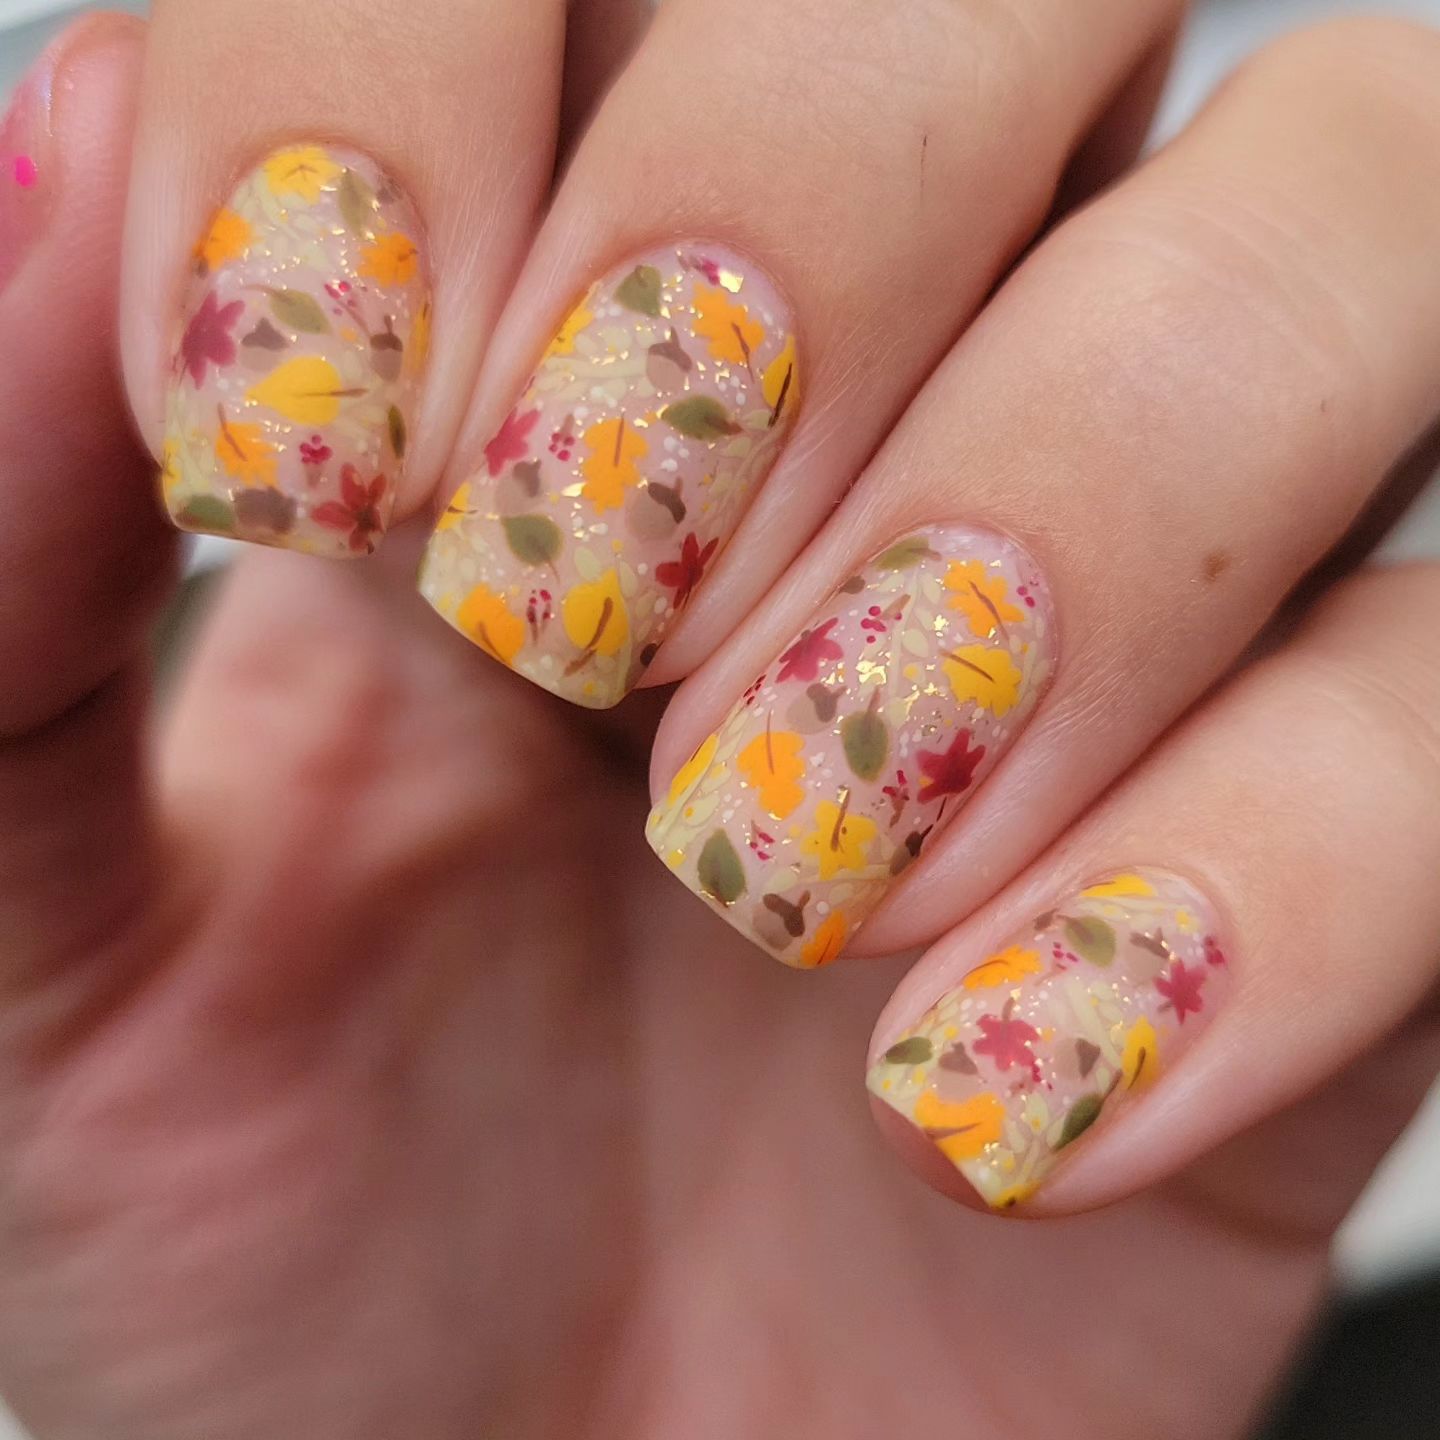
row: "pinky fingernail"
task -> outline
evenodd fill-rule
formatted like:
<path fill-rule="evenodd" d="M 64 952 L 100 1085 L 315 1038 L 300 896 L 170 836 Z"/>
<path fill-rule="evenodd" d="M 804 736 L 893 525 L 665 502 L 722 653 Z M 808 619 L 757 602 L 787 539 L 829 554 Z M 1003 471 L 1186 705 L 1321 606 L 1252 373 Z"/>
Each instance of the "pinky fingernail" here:
<path fill-rule="evenodd" d="M 1230 986 L 1229 964 L 1214 908 L 1188 881 L 1167 872 L 1145 869 L 1116 874 L 1060 902 L 979 963 L 892 1044 L 870 1071 L 868 1089 L 922 1132 L 994 1210 L 1009 1210 L 1030 1198 L 1077 1142 L 1113 1117 L 1172 1068 L 1212 1019 Z"/>
<path fill-rule="evenodd" d="M 0 291 L 8 284 L 32 250 L 47 226 L 53 190 L 50 161 L 50 123 L 52 77 L 56 57 L 46 56 L 20 85 L 0 126 Z"/>

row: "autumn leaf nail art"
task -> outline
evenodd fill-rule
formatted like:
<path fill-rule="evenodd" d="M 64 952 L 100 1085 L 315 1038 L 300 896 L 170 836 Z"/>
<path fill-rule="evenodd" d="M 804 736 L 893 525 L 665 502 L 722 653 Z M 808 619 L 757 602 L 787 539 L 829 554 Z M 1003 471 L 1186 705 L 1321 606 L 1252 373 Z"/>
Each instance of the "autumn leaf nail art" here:
<path fill-rule="evenodd" d="M 649 843 L 681 879 L 755 942 L 791 966 L 810 969 L 833 961 L 893 884 L 961 810 L 1031 716 L 1054 668 L 1056 636 L 1047 591 L 1032 561 L 1011 540 L 953 524 L 918 531 L 889 546 L 845 582 L 785 651 L 764 671 L 676 777 L 648 822 Z"/>
<path fill-rule="evenodd" d="M 1212 904 L 1189 882 L 1170 873 L 1142 869 L 1110 875 L 1039 916 L 1010 942 L 979 962 L 911 1028 L 899 1035 L 869 1072 L 869 1090 L 922 1131 L 993 1209 L 1009 1210 L 1030 1197 L 1075 1143 L 1170 1069 L 1213 1017 L 1231 983 L 1228 954 Z"/>
<path fill-rule="evenodd" d="M 409 425 L 426 357 L 431 311 L 419 220 L 411 203 L 372 161 L 359 155 L 313 144 L 279 150 L 246 177 L 212 221 L 193 253 L 194 278 L 172 365 L 162 469 L 163 498 L 178 527 L 334 556 L 367 556 L 384 536 L 405 456 Z"/>
<path fill-rule="evenodd" d="M 595 284 L 559 327 L 520 397 L 486 448 L 482 467 L 450 500 L 427 550 L 419 587 L 431 605 L 486 653 L 567 700 L 593 708 L 614 705 L 631 689 L 698 588 L 772 465 L 790 429 L 800 398 L 800 374 L 790 313 L 772 284 L 754 265 L 717 246 L 687 243 L 661 249 L 621 267 Z"/>

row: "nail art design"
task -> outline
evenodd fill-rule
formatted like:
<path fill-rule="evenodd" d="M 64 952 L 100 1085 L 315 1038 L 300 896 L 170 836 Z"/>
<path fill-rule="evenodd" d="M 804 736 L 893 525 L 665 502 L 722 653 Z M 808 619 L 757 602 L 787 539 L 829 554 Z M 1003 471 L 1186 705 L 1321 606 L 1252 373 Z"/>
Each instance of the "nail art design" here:
<path fill-rule="evenodd" d="M 366 157 L 317 145 L 278 151 L 245 179 L 212 223 L 195 252 L 195 282 L 177 348 L 170 387 L 162 475 L 166 504 L 178 527 L 334 556 L 371 554 L 383 537 L 404 458 L 408 428 L 428 345 L 431 311 L 418 216 L 396 186 Z"/>
<path fill-rule="evenodd" d="M 1054 629 L 1046 589 L 1028 556 L 998 535 L 955 525 L 922 530 L 893 544 L 847 581 L 786 651 L 753 683 L 722 725 L 683 767 L 648 822 L 649 843 L 681 879 L 754 941 L 793 967 L 811 968 L 833 961 L 896 879 L 960 810 L 1031 716 L 1054 665 Z"/>
<path fill-rule="evenodd" d="M 993 1209 L 1010 1209 L 1032 1195 L 1072 1144 L 1150 1085 L 1175 1063 L 1213 1016 L 1231 981 L 1216 914 L 1204 896 L 1178 876 L 1149 869 L 1114 875 L 1040 916 L 1012 942 L 979 963 L 914 1026 L 897 1039 L 868 1075 L 869 1090 L 923 1131 Z"/>
<path fill-rule="evenodd" d="M 773 286 L 754 265 L 714 246 L 685 244 L 656 251 L 596 283 L 559 328 L 519 400 L 485 451 L 485 465 L 451 500 L 427 549 L 419 588 L 436 610 L 490 656 L 568 700 L 597 709 L 615 704 L 632 688 L 736 526 L 783 444 L 798 405 L 800 378 L 789 313 Z"/>
<path fill-rule="evenodd" d="M 52 79 L 57 57 L 54 46 L 17 88 L 0 128 L 0 290 L 7 285 L 43 234 L 52 208 L 53 184 L 50 172 Z"/>

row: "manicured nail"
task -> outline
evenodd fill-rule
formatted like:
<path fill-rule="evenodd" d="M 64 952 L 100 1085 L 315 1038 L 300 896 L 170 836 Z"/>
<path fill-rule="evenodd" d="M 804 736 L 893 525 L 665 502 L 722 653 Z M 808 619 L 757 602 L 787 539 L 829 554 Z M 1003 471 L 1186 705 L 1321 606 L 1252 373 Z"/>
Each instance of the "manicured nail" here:
<path fill-rule="evenodd" d="M 39 62 L 17 88 L 0 129 L 0 290 L 4 289 L 33 249 L 48 224 L 54 191 L 51 128 L 51 96 L 56 56 L 53 51 Z"/>
<path fill-rule="evenodd" d="M 960 526 L 939 526 L 901 538 L 846 581 L 792 644 L 759 677 L 681 771 L 649 818 L 647 834 L 654 849 L 682 880 L 754 941 L 790 965 L 807 969 L 833 961 L 894 882 L 956 816 L 1032 715 L 1054 664 L 1054 627 L 1046 587 L 1028 556 L 1006 538 Z"/>
<path fill-rule="evenodd" d="M 369 158 L 314 144 L 277 151 L 243 181 L 201 238 L 194 255 L 195 279 L 180 333 L 170 386 L 162 480 L 166 504 L 179 527 L 332 556 L 368 555 L 384 536 L 404 459 L 408 429 L 428 346 L 431 310 L 419 220 L 411 203 Z"/>
<path fill-rule="evenodd" d="M 902 1034 L 872 1069 L 867 1083 L 874 1094 L 920 1129 L 993 1209 L 1010 1209 L 1030 1197 L 1076 1141 L 1119 1111 L 1171 1068 L 1213 1017 L 1231 981 L 1214 907 L 1190 883 L 1170 873 L 1140 869 L 1094 884 L 1039 917 L 998 951 L 981 961 L 913 1027 Z"/>
<path fill-rule="evenodd" d="M 773 285 L 752 263 L 716 246 L 696 243 L 662 248 L 598 281 L 561 325 L 501 428 L 486 448 L 484 466 L 452 497 L 427 551 L 419 588 L 438 612 L 488 654 L 569 701 L 598 709 L 615 704 L 633 687 L 737 525 L 784 443 L 799 402 L 800 378 L 790 313 Z"/>

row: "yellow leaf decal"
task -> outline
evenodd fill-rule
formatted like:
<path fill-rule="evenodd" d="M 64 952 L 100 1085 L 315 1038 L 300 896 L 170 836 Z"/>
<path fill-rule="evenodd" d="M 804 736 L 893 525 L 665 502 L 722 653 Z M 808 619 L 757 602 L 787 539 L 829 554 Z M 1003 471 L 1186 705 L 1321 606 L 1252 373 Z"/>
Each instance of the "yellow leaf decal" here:
<path fill-rule="evenodd" d="M 315 146 L 293 148 L 277 152 L 264 164 L 264 173 L 270 189 L 275 196 L 296 195 L 312 205 L 318 200 L 323 188 L 343 174 L 343 168 L 334 162 L 322 147 Z"/>
<path fill-rule="evenodd" d="M 501 597 L 480 584 L 470 592 L 458 611 L 457 622 L 462 631 L 487 653 L 508 666 L 512 664 L 525 640 L 525 624 L 520 618 L 511 613 Z"/>
<path fill-rule="evenodd" d="M 994 1094 L 983 1093 L 961 1102 L 946 1102 L 929 1089 L 919 1097 L 914 1110 L 915 1123 L 929 1135 L 935 1145 L 954 1163 L 979 1158 L 987 1146 L 1002 1139 L 1005 1119 L 1005 1107 Z"/>
<path fill-rule="evenodd" d="M 868 849 L 878 832 L 878 826 L 869 818 L 848 813 L 848 797 L 844 806 L 827 801 L 818 804 L 815 812 L 816 828 L 803 837 L 800 847 L 803 853 L 815 856 L 821 879 L 828 880 L 841 871 L 851 872 L 864 869 L 868 864 Z"/>
<path fill-rule="evenodd" d="M 220 210 L 213 220 L 210 230 L 197 248 L 197 255 L 212 272 L 246 252 L 252 237 L 251 228 L 242 216 L 227 208 Z"/>
<path fill-rule="evenodd" d="M 1088 898 L 1141 898 L 1154 896 L 1156 892 L 1153 886 L 1141 876 L 1132 873 L 1118 875 L 1107 881 L 1097 884 L 1082 891 L 1082 896 Z"/>
<path fill-rule="evenodd" d="M 708 342 L 713 359 L 750 367 L 754 352 L 764 342 L 766 333 L 762 325 L 752 319 L 746 307 L 735 303 L 723 289 L 697 282 L 694 294 L 694 306 L 697 317 L 693 326 L 694 332 Z"/>
<path fill-rule="evenodd" d="M 600 511 L 621 506 L 626 486 L 636 486 L 643 479 L 636 463 L 648 453 L 650 447 L 644 437 L 623 416 L 592 425 L 584 434 L 584 442 L 592 452 L 579 468 L 586 478 L 582 493 Z"/>
<path fill-rule="evenodd" d="M 343 389 L 340 375 L 332 364 L 316 355 L 294 359 L 279 367 L 247 393 L 247 398 L 276 412 L 295 423 L 307 426 L 321 427 L 334 421 L 339 412 L 341 398 L 364 394 L 363 390 Z"/>
<path fill-rule="evenodd" d="M 1122 1057 L 1122 1073 L 1128 1088 L 1146 1088 L 1159 1076 L 1158 1036 L 1150 1020 L 1142 1015 L 1131 1027 L 1127 1033 Z"/>
<path fill-rule="evenodd" d="M 436 533 L 458 527 L 468 517 L 471 497 L 471 483 L 467 482 L 460 486 L 446 507 L 435 527 Z"/>
<path fill-rule="evenodd" d="M 407 284 L 415 278 L 418 270 L 419 256 L 418 247 L 410 237 L 400 232 L 392 232 L 364 247 L 359 272 L 362 277 L 371 279 L 383 287 L 395 287 Z"/>
<path fill-rule="evenodd" d="M 408 373 L 417 375 L 423 367 L 428 356 L 431 338 L 432 324 L 432 303 L 427 300 L 416 313 L 412 326 L 410 342 L 405 355 L 405 367 Z"/>
<path fill-rule="evenodd" d="M 772 413 L 772 424 L 793 413 L 798 404 L 800 391 L 795 337 L 789 336 L 780 354 L 762 373 L 762 390 L 765 401 Z"/>
<path fill-rule="evenodd" d="M 571 311 L 549 344 L 542 359 L 572 354 L 577 336 L 594 320 L 594 313 L 582 302 Z"/>
<path fill-rule="evenodd" d="M 967 973 L 962 982 L 964 988 L 972 990 L 1000 987 L 1021 981 L 1026 975 L 1040 973 L 1043 969 L 1038 952 L 1013 945 L 1003 951 L 993 955 Z"/>
<path fill-rule="evenodd" d="M 994 1210 L 1005 1210 L 1012 1209 L 1028 1200 L 1038 1189 L 1038 1183 L 1033 1181 L 1015 1184 L 1001 1190 L 987 1201 Z"/>
<path fill-rule="evenodd" d="M 1007 714 L 1013 707 L 1018 697 L 1022 676 L 1007 650 L 972 644 L 954 651 L 943 660 L 942 666 L 957 702 L 973 701 L 999 718 Z"/>
<path fill-rule="evenodd" d="M 164 441 L 162 453 L 161 480 L 163 493 L 167 500 L 171 498 L 181 482 L 179 467 L 179 445 L 174 439 L 168 438 Z"/>
<path fill-rule="evenodd" d="M 981 640 L 991 639 L 1007 625 L 1024 619 L 1024 611 L 1009 601 L 1007 580 L 977 560 L 950 563 L 944 583 L 946 590 L 951 592 L 950 607 L 962 613 L 973 634 Z"/>
<path fill-rule="evenodd" d="M 768 721 L 766 731 L 743 749 L 736 758 L 737 769 L 758 791 L 762 806 L 776 819 L 785 819 L 800 805 L 805 793 L 799 782 L 806 770 L 801 753 L 804 743 L 800 735 L 789 732 L 771 732 Z"/>
<path fill-rule="evenodd" d="M 261 426 L 228 420 L 222 413 L 215 441 L 216 457 L 229 475 L 247 485 L 275 486 L 277 482 L 276 448 L 267 441 Z"/>
<path fill-rule="evenodd" d="M 801 953 L 801 968 L 818 968 L 834 961 L 841 952 L 848 937 L 848 925 L 844 912 L 837 911 L 831 913 L 817 928 L 814 934 L 803 947 Z"/>
<path fill-rule="evenodd" d="M 562 620 L 567 636 L 582 653 L 567 669 L 567 674 L 574 674 L 595 655 L 615 656 L 629 635 L 628 614 L 620 588 L 617 572 L 612 568 L 593 583 L 577 585 L 566 595 L 562 604 Z"/>
<path fill-rule="evenodd" d="M 672 780 L 667 796 L 666 805 L 673 808 L 709 768 L 718 747 L 719 735 L 712 733 L 681 768 Z"/>

